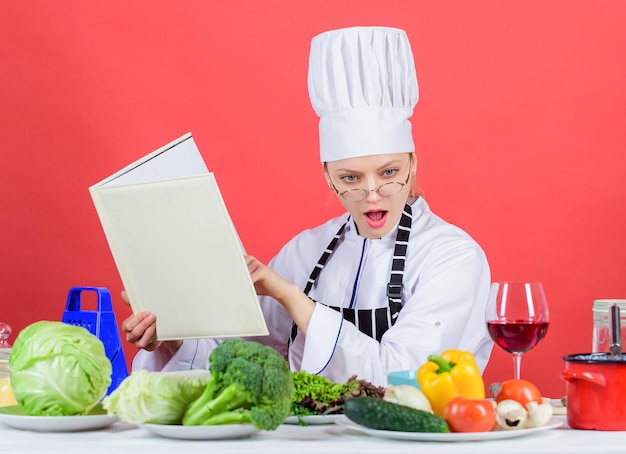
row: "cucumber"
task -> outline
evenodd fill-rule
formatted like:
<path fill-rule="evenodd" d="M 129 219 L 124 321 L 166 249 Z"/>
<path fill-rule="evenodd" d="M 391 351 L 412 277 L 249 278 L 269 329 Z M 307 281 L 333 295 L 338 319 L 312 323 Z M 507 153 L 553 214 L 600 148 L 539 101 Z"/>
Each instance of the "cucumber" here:
<path fill-rule="evenodd" d="M 344 413 L 347 418 L 360 425 L 373 429 L 409 432 L 426 432 L 445 433 L 449 432 L 449 427 L 444 419 L 436 415 L 420 410 L 375 398 L 369 397 L 354 397 L 346 400 L 344 404 Z"/>

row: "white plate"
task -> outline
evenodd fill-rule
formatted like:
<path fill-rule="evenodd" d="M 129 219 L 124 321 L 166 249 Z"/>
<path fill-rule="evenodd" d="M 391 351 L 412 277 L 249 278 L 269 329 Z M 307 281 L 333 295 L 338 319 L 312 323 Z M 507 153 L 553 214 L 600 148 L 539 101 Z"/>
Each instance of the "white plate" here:
<path fill-rule="evenodd" d="M 546 425 L 536 428 L 483 432 L 451 433 L 404 432 L 372 429 L 362 426 L 344 417 L 335 421 L 336 424 L 356 430 L 366 434 L 382 438 L 419 441 L 453 442 L 468 441 L 477 441 L 501 439 L 520 437 L 560 427 L 564 422 L 552 418 Z"/>
<path fill-rule="evenodd" d="M 300 425 L 306 426 L 307 425 L 317 425 L 332 424 L 338 419 L 345 416 L 341 414 L 335 414 L 333 415 L 320 415 L 294 416 L 290 416 L 285 419 L 285 424 Z"/>
<path fill-rule="evenodd" d="M 153 424 L 142 424 L 141 426 L 153 434 L 162 437 L 175 439 L 196 440 L 205 440 L 230 439 L 248 437 L 260 431 L 251 424 L 229 424 L 210 426 L 191 426 L 175 425 Z"/>
<path fill-rule="evenodd" d="M 15 406 L 10 407 L 3 407 L 0 412 L 0 422 L 17 429 L 41 432 L 73 432 L 104 429 L 118 420 L 117 416 L 109 416 L 105 413 L 80 416 L 31 416 L 20 414 L 24 411 Z"/>

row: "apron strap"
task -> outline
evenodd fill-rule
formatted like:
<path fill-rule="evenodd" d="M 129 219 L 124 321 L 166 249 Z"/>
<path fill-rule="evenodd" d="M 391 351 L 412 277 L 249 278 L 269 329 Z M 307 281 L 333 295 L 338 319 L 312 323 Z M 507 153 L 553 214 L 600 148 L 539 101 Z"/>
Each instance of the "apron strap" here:
<path fill-rule="evenodd" d="M 317 280 L 321 271 L 324 267 L 335 249 L 339 240 L 343 235 L 344 230 L 350 220 L 349 216 L 345 222 L 338 230 L 324 251 L 311 273 L 303 291 L 308 297 L 310 291 Z M 297 325 L 293 321 L 289 344 L 290 344 L 294 341 L 297 335 L 298 329 Z"/>
<path fill-rule="evenodd" d="M 342 225 L 324 251 L 310 275 L 304 290 L 304 293 L 308 296 L 310 291 L 317 280 L 321 271 L 324 267 L 335 249 L 339 240 L 342 236 L 345 228 L 348 223 L 350 218 L 349 217 L 343 225 Z"/>
<path fill-rule="evenodd" d="M 391 312 L 391 323 L 394 324 L 402 307 L 403 283 L 404 271 L 412 222 L 412 210 L 410 205 L 406 203 L 399 223 L 394 252 L 390 280 L 387 286 L 387 295 Z"/>

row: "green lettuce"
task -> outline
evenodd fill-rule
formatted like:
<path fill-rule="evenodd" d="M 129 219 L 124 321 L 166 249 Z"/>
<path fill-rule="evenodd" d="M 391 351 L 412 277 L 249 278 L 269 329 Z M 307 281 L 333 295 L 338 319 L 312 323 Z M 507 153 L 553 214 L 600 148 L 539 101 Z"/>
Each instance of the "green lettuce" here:
<path fill-rule="evenodd" d="M 184 413 L 190 403 L 198 398 L 206 388 L 211 376 L 209 370 L 193 370 L 170 372 L 152 372 L 138 369 L 122 381 L 119 387 L 103 400 L 103 406 L 110 415 L 116 414 L 123 421 L 135 424 L 151 423 L 156 424 L 181 424 Z"/>
<path fill-rule="evenodd" d="M 112 366 L 105 353 L 104 346 L 100 340 L 84 328 L 54 321 L 41 321 L 29 325 L 20 332 L 14 343 L 9 362 L 11 385 L 19 406 L 30 416 L 63 416 L 87 414 L 104 396 L 111 382 Z"/>
<path fill-rule="evenodd" d="M 363 397 L 384 398 L 385 388 L 377 386 L 366 380 L 360 379 L 355 375 L 351 376 L 345 383 L 337 383 L 325 377 L 302 370 L 292 373 L 292 380 L 296 389 L 291 404 L 290 414 L 294 416 L 342 414 L 345 401 L 350 398 L 357 397 Z"/>

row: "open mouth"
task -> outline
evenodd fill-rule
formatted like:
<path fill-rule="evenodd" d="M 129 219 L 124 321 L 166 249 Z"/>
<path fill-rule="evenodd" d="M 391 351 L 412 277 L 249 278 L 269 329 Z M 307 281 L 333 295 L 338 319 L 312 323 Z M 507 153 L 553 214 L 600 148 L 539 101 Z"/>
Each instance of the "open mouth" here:
<path fill-rule="evenodd" d="M 367 212 L 366 215 L 370 220 L 375 221 L 379 221 L 385 216 L 386 212 L 387 211 L 370 211 L 372 212 Z"/>
<path fill-rule="evenodd" d="M 387 211 L 383 210 L 373 210 L 365 213 L 365 217 L 368 224 L 371 228 L 378 228 L 382 227 L 385 223 L 386 219 Z"/>

